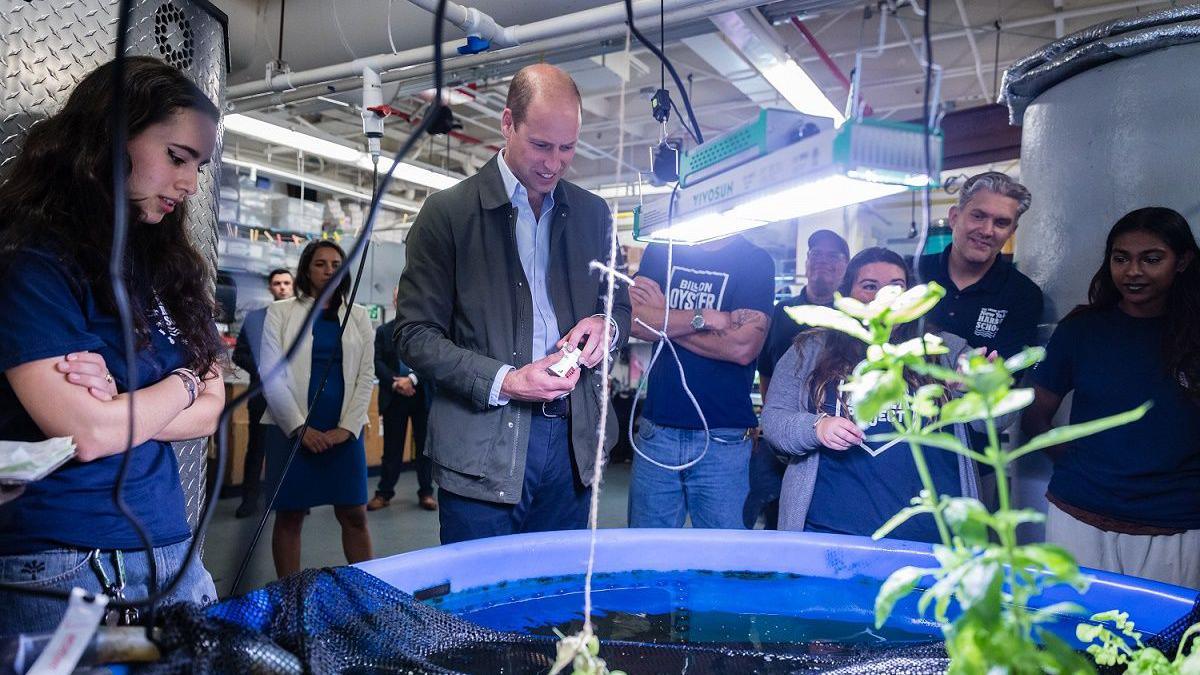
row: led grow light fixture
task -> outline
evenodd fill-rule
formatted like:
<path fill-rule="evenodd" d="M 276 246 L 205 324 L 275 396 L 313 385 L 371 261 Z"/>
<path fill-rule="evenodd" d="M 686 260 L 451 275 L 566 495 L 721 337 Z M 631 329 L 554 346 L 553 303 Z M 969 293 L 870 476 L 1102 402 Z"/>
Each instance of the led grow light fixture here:
<path fill-rule="evenodd" d="M 881 120 L 863 119 L 849 121 L 838 130 L 825 129 L 738 165 L 707 175 L 699 181 L 689 182 L 689 175 L 681 175 L 681 186 L 674 194 L 650 200 L 635 208 L 634 236 L 640 241 L 672 241 L 683 245 L 700 243 L 778 221 L 800 217 L 911 190 L 937 186 L 926 173 L 924 155 L 925 132 L 921 125 Z M 930 138 L 935 177 L 940 175 L 942 140 L 940 132 L 932 132 Z M 703 145 L 687 153 L 692 155 L 705 150 Z"/>

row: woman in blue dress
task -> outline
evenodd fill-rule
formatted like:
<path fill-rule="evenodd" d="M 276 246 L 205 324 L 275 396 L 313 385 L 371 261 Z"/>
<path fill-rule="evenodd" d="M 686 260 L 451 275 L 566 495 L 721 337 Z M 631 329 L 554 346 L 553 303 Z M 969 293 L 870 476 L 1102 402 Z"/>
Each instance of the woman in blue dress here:
<path fill-rule="evenodd" d="M 302 251 L 295 281 L 296 296 L 270 305 L 264 327 L 262 372 L 268 409 L 262 423 L 267 426 L 267 472 L 269 485 L 281 484 L 273 506 L 275 518 L 272 540 L 273 559 L 279 578 L 300 571 L 302 523 L 311 507 L 331 504 L 342 530 L 342 547 L 349 564 L 371 559 L 374 555 L 366 518 L 367 488 L 366 459 L 362 436 L 374 383 L 374 333 L 364 307 L 350 306 L 350 319 L 339 340 L 340 324 L 345 314 L 350 277 L 345 277 L 304 338 L 294 358 L 280 369 L 280 375 L 272 377 L 272 370 L 288 346 L 300 336 L 306 314 L 344 261 L 345 252 L 332 241 L 314 241 Z M 284 475 L 285 462 L 298 439 L 301 445 Z"/>

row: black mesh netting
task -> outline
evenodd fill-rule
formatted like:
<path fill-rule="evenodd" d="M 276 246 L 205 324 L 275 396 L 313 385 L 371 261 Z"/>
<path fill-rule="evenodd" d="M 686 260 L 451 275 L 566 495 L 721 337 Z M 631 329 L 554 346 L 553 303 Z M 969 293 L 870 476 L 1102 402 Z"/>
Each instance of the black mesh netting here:
<path fill-rule="evenodd" d="M 206 609 L 181 604 L 164 609 L 158 623 L 163 627 L 163 660 L 137 669 L 146 673 L 316 673 L 545 674 L 555 654 L 555 639 L 491 630 L 428 606 L 357 568 L 343 567 L 308 571 Z M 945 672 L 947 660 L 942 643 L 904 644 L 891 647 L 846 646 L 823 642 L 769 647 L 759 650 L 702 645 L 638 643 L 602 640 L 601 655 L 613 669 L 621 669 L 633 675 L 645 673 L 782 674 L 788 673 L 889 674 L 925 675 Z M 1185 629 L 1200 620 L 1200 598 L 1190 613 L 1147 641 L 1172 656 Z"/>
<path fill-rule="evenodd" d="M 182 604 L 164 609 L 159 622 L 163 628 L 163 660 L 137 669 L 147 673 L 319 673 L 546 674 L 555 654 L 555 639 L 494 631 L 432 608 L 355 567 L 308 571 L 204 610 Z M 879 648 L 853 647 L 819 643 L 778 647 L 774 650 L 754 651 L 693 644 L 681 645 L 602 641 L 601 655 L 611 667 L 633 674 L 652 673 L 776 674 L 793 673 L 905 673 L 919 675 L 945 672 L 946 656 L 940 643 Z"/>

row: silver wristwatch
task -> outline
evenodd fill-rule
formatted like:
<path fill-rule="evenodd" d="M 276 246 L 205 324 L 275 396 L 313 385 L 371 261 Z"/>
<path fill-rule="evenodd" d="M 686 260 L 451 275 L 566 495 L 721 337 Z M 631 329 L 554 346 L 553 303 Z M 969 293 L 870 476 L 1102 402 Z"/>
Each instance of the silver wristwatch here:
<path fill-rule="evenodd" d="M 706 329 L 706 324 L 703 313 L 703 309 L 697 305 L 694 309 L 694 314 L 691 323 L 692 328 L 698 331 Z"/>

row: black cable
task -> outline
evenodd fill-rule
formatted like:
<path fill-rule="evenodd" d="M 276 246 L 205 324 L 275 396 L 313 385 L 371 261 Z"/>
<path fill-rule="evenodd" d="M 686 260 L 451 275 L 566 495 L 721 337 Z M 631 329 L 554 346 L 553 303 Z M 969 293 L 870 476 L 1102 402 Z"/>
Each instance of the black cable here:
<path fill-rule="evenodd" d="M 701 142 L 692 130 L 687 124 L 680 124 L 683 128 L 693 140 L 699 145 Z M 670 105 L 682 123 L 683 117 L 673 99 Z"/>
<path fill-rule="evenodd" d="M 439 117 L 443 89 L 442 56 L 442 38 L 446 0 L 440 0 L 434 15 L 433 39 L 435 92 L 427 112 L 395 155 L 390 168 L 375 188 L 367 218 L 359 237 L 347 255 L 347 261 L 361 255 L 359 267 L 347 304 L 347 312 L 339 329 L 344 333 L 365 266 L 366 254 L 381 199 L 386 193 L 398 164 Z M 220 418 L 218 429 L 217 471 L 213 493 L 213 500 L 219 494 L 224 474 L 224 464 L 227 458 L 227 429 L 233 410 L 261 391 L 268 378 L 281 376 L 283 367 L 293 359 L 304 336 L 310 331 L 318 313 L 348 273 L 349 265 L 342 265 L 318 295 L 304 321 L 296 338 L 285 352 L 282 358 L 268 373 L 262 374 L 258 385 L 247 389 L 227 405 Z M 295 456 L 312 413 L 311 408 L 291 449 L 279 481 L 260 521 L 253 540 L 243 559 L 237 576 L 230 588 L 235 589 L 242 579 L 288 468 Z M 211 498 L 202 517 L 202 527 L 206 529 L 212 515 Z M 328 362 L 318 392 L 322 391 L 331 368 Z M 189 550 L 189 561 L 195 550 Z"/>
<path fill-rule="evenodd" d="M 665 52 L 665 0 L 660 0 L 660 49 Z M 665 89 L 665 61 L 660 59 L 660 88 Z"/>
<path fill-rule="evenodd" d="M 635 26 L 632 5 L 632 0 L 624 0 L 628 25 L 631 33 L 650 51 L 659 59 L 662 65 L 671 75 L 683 99 L 684 107 L 698 143 L 703 143 L 703 135 L 695 116 L 689 95 L 673 65 L 663 52 L 643 35 Z"/>
<path fill-rule="evenodd" d="M 281 0 L 280 5 L 280 11 L 279 30 L 278 43 L 277 62 L 281 68 L 284 62 L 282 55 L 284 36 L 284 21 L 286 0 Z"/>

